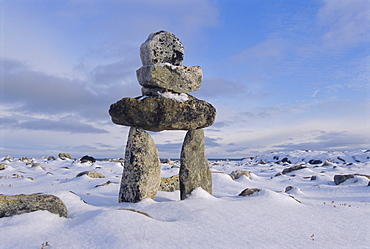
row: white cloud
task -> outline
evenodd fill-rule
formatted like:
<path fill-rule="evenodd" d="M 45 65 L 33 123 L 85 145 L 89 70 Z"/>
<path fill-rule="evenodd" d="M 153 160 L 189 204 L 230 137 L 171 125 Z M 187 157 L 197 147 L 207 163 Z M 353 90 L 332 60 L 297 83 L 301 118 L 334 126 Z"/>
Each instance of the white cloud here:
<path fill-rule="evenodd" d="M 323 41 L 326 48 L 337 48 L 350 47 L 360 43 L 369 41 L 370 21 L 370 2 L 367 0 L 348 1 L 344 0 L 324 0 L 324 6 L 319 11 L 317 16 L 319 24 L 325 29 L 323 37 Z"/>

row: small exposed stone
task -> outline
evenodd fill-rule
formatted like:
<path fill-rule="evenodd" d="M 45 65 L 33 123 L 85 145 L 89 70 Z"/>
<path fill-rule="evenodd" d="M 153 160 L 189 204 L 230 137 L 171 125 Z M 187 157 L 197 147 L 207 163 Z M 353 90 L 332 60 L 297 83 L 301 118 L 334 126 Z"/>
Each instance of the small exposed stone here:
<path fill-rule="evenodd" d="M 137 70 L 137 77 L 139 82 L 143 87 L 152 88 L 160 88 L 170 90 L 179 93 L 187 93 L 195 91 L 199 89 L 201 85 L 202 81 L 202 69 L 198 66 L 191 67 L 187 66 L 172 66 L 169 64 L 161 64 L 157 65 L 150 65 L 144 66 Z"/>
<path fill-rule="evenodd" d="M 23 162 L 25 161 L 29 162 L 33 161 L 29 158 L 27 157 L 21 157 L 19 160 Z"/>
<path fill-rule="evenodd" d="M 323 162 L 320 160 L 315 160 L 313 159 L 308 161 L 310 162 L 308 163 L 313 164 L 320 164 Z"/>
<path fill-rule="evenodd" d="M 110 180 L 106 182 L 105 183 L 94 186 L 97 187 L 106 186 L 110 184 L 120 184 L 118 182 L 110 181 Z"/>
<path fill-rule="evenodd" d="M 150 65 L 164 63 L 169 63 L 176 66 L 181 66 L 184 56 L 184 48 L 182 44 L 178 38 L 173 34 L 169 32 L 165 31 L 158 31 L 160 32 L 151 33 L 148 37 L 146 41 L 141 45 L 140 50 L 140 54 L 141 60 L 143 65 Z"/>
<path fill-rule="evenodd" d="M 294 188 L 293 186 L 288 186 L 286 187 L 284 192 L 288 192 Z"/>
<path fill-rule="evenodd" d="M 124 98 L 116 103 L 111 105 L 109 112 L 114 123 L 119 125 L 134 126 L 144 128 L 142 129 L 151 131 L 174 130 L 190 130 L 207 127 L 213 124 L 216 114 L 216 110 L 210 103 L 198 99 L 188 94 L 189 100 L 182 102 L 172 99 L 159 96 L 149 97 L 139 100 L 132 98 Z"/>
<path fill-rule="evenodd" d="M 91 178 L 105 178 L 105 177 L 102 173 L 94 171 L 83 171 L 85 172 L 81 172 L 76 175 L 76 177 L 80 177 L 81 176 L 86 175 Z"/>
<path fill-rule="evenodd" d="M 174 176 L 166 178 L 161 178 L 161 183 L 159 188 L 159 192 L 160 191 L 172 192 L 176 190 L 180 190 L 179 175 L 174 175 Z"/>
<path fill-rule="evenodd" d="M 49 156 L 48 158 L 47 156 L 47 160 L 52 161 L 52 160 L 56 160 L 57 159 L 53 156 Z"/>
<path fill-rule="evenodd" d="M 354 178 L 354 175 L 348 174 L 350 175 L 335 175 L 334 178 L 334 182 L 337 186 L 338 185 L 344 182 L 349 179 Z"/>
<path fill-rule="evenodd" d="M 157 149 L 151 136 L 142 129 L 137 127 L 131 127 L 130 129 L 126 147 L 124 167 L 122 177 L 118 202 L 138 202 L 146 198 L 150 198 L 154 199 L 160 185 L 161 179 L 161 167 Z"/>
<path fill-rule="evenodd" d="M 96 162 L 96 159 L 93 157 L 86 155 L 80 158 L 80 162 L 83 163 L 87 162 L 94 163 Z"/>
<path fill-rule="evenodd" d="M 318 176 L 314 175 L 312 176 L 311 176 L 310 180 L 312 181 L 317 179 L 317 177 Z"/>
<path fill-rule="evenodd" d="M 67 153 L 59 153 L 58 156 L 60 159 L 64 160 L 68 159 L 73 160 L 69 154 Z"/>
<path fill-rule="evenodd" d="M 230 174 L 231 178 L 235 180 L 235 179 L 239 179 L 240 177 L 244 175 L 245 176 L 250 179 L 251 175 L 250 177 L 250 172 L 248 171 L 238 170 L 234 170 L 236 171 L 232 171 Z"/>
<path fill-rule="evenodd" d="M 337 186 L 338 185 L 344 182 L 349 179 L 354 178 L 356 176 L 360 176 L 365 177 L 369 179 L 370 179 L 370 175 L 360 174 L 349 174 L 345 175 L 335 175 L 334 178 L 334 182 Z"/>
<path fill-rule="evenodd" d="M 14 158 L 12 156 L 8 155 L 6 157 L 5 155 L 4 162 L 6 159 L 6 161 L 10 162 L 14 160 Z"/>
<path fill-rule="evenodd" d="M 33 194 L 31 195 L 18 195 L 12 196 L 0 195 L 0 218 L 5 217 L 27 213 L 40 210 L 46 210 L 52 213 L 57 214 L 62 217 L 67 217 L 68 213 L 67 214 L 67 209 L 63 202 L 57 197 L 52 195 Z"/>
<path fill-rule="evenodd" d="M 182 201 L 195 189 L 199 187 L 211 194 L 212 194 L 212 175 L 209 166 L 207 158 L 205 157 L 205 153 L 204 130 L 202 129 L 188 131 L 185 137 L 182 147 L 180 161 L 181 165 L 179 174 L 180 182 L 180 197 Z"/>
<path fill-rule="evenodd" d="M 0 166 L 0 170 L 4 170 L 6 168 L 7 164 L 3 163 L 1 163 Z"/>
<path fill-rule="evenodd" d="M 33 162 L 31 165 L 31 167 L 38 167 L 42 169 L 42 170 L 46 170 L 45 167 L 43 167 L 40 163 L 36 162 Z"/>
<path fill-rule="evenodd" d="M 307 166 L 301 165 L 295 165 L 295 166 L 284 169 L 284 170 L 280 173 L 285 174 L 298 170 L 300 170 L 306 168 L 307 168 Z"/>
<path fill-rule="evenodd" d="M 247 188 L 243 190 L 239 195 L 240 196 L 251 196 L 253 194 L 261 191 L 261 189 L 257 188 Z"/>

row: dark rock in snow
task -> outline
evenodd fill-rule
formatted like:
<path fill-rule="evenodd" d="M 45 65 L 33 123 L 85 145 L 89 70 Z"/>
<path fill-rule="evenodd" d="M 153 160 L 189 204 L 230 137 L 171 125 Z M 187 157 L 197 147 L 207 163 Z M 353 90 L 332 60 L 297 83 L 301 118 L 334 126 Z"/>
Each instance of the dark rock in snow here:
<path fill-rule="evenodd" d="M 96 159 L 93 157 L 86 155 L 80 158 L 80 160 L 81 163 L 89 162 L 93 163 L 96 162 Z"/>
<path fill-rule="evenodd" d="M 5 217 L 42 210 L 46 210 L 52 213 L 57 214 L 62 217 L 67 217 L 68 214 L 67 209 L 63 202 L 57 197 L 52 195 L 47 195 L 37 194 L 25 195 L 21 194 L 21 195 L 8 196 L 4 195 L 0 195 L 0 218 Z"/>
<path fill-rule="evenodd" d="M 261 189 L 257 188 L 247 188 L 243 190 L 239 195 L 240 196 L 250 196 L 261 191 Z"/>
<path fill-rule="evenodd" d="M 313 159 L 308 161 L 310 162 L 308 163 L 313 164 L 320 164 L 323 162 L 320 160 L 315 160 Z"/>
<path fill-rule="evenodd" d="M 354 178 L 354 175 L 348 174 L 350 175 L 335 175 L 334 178 L 334 182 L 337 186 L 338 185 L 344 182 L 349 179 Z"/>
<path fill-rule="evenodd" d="M 307 166 L 299 165 L 295 165 L 295 166 L 284 169 L 284 170 L 280 173 L 285 174 L 298 170 L 300 170 L 306 168 L 307 168 Z"/>

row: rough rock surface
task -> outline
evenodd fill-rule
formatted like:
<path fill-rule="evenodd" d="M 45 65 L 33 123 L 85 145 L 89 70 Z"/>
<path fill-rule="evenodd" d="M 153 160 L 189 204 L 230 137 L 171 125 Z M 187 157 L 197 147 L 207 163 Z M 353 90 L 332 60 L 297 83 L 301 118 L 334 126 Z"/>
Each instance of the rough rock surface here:
<path fill-rule="evenodd" d="M 141 127 L 146 130 L 152 131 L 175 130 L 190 130 L 207 127 L 213 124 L 216 114 L 216 110 L 210 103 L 198 99 L 188 94 L 189 99 L 187 101 L 181 102 L 174 99 L 157 96 L 149 97 L 139 100 L 132 98 L 124 98 L 117 102 L 111 105 L 109 113 L 114 123 L 120 125 Z"/>
<path fill-rule="evenodd" d="M 172 192 L 176 190 L 180 190 L 179 175 L 173 175 L 175 176 L 165 178 L 161 178 L 161 181 L 159 191 L 161 191 Z"/>
<path fill-rule="evenodd" d="M 195 189 L 199 187 L 212 194 L 212 177 L 207 158 L 205 157 L 204 134 L 204 129 L 189 130 L 186 135 L 183 143 L 181 152 L 180 163 L 181 163 L 179 176 L 180 182 L 180 197 L 182 201 Z"/>
<path fill-rule="evenodd" d="M 137 77 L 140 84 L 145 87 L 152 88 L 161 88 L 173 91 L 179 93 L 187 93 L 195 91 L 199 89 L 201 85 L 202 81 L 202 69 L 198 66 L 173 66 L 169 64 L 160 64 L 158 65 L 146 65 L 137 70 Z"/>
<path fill-rule="evenodd" d="M 146 41 L 141 45 L 140 50 L 140 54 L 141 60 L 143 65 L 150 65 L 162 63 L 169 63 L 176 66 L 181 66 L 184 56 L 184 47 L 180 41 L 175 35 L 170 32 L 164 31 L 158 31 L 160 32 L 151 33 L 148 37 Z"/>
<path fill-rule="evenodd" d="M 152 138 L 143 129 L 136 127 L 131 127 L 129 133 L 126 149 L 124 166 L 119 195 L 119 202 L 138 202 L 146 198 L 154 198 L 159 188 L 161 180 L 161 167 L 157 149 Z"/>
<path fill-rule="evenodd" d="M 20 194 L 22 195 L 8 196 L 4 195 L 0 195 L 0 218 L 5 217 L 27 213 L 40 210 L 46 210 L 52 213 L 57 214 L 62 217 L 67 217 L 68 214 L 67 209 L 63 202 L 57 197 L 52 195 L 46 195 L 38 194 L 24 195 Z"/>

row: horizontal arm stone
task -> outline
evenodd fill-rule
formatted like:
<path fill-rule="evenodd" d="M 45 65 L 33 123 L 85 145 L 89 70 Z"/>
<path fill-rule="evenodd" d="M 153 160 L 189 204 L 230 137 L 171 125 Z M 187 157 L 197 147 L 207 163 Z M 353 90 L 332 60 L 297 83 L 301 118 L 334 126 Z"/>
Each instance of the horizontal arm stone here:
<path fill-rule="evenodd" d="M 154 131 L 156 132 L 166 130 L 192 130 L 207 127 L 214 123 L 216 114 L 216 110 L 210 103 L 196 98 L 188 94 L 189 100 L 182 102 L 169 98 L 159 96 L 147 97 L 141 100 L 139 100 L 132 98 L 124 98 L 117 102 L 111 105 L 109 112 L 112 119 L 113 123 L 120 125 L 141 127 L 145 130 Z"/>

